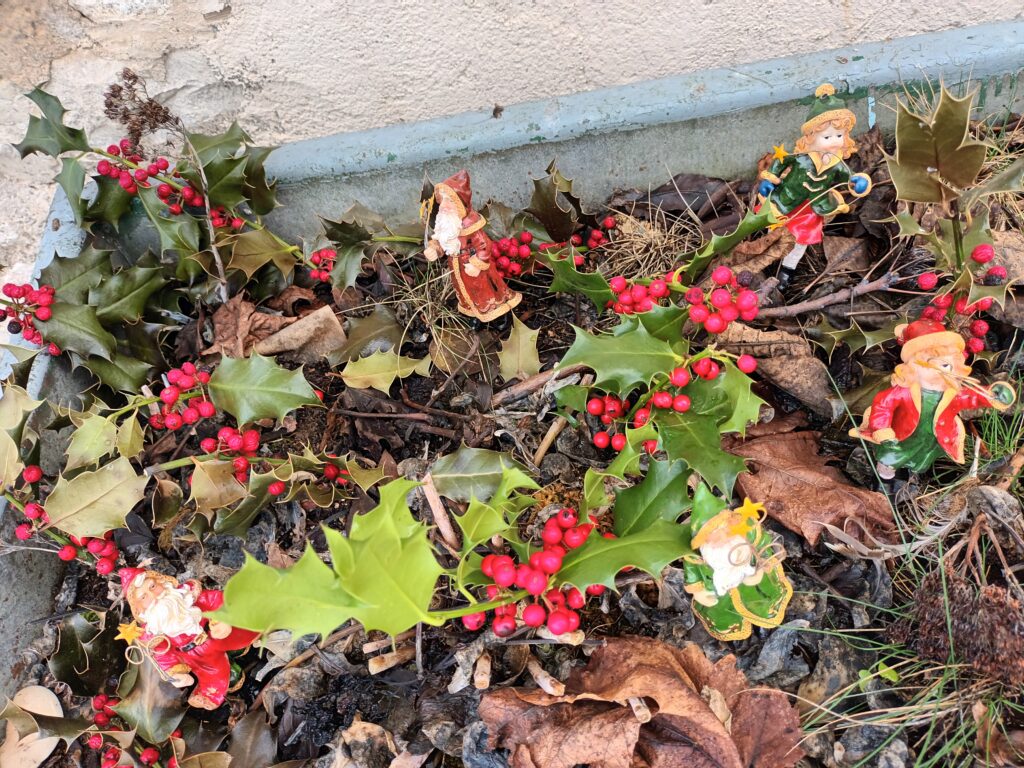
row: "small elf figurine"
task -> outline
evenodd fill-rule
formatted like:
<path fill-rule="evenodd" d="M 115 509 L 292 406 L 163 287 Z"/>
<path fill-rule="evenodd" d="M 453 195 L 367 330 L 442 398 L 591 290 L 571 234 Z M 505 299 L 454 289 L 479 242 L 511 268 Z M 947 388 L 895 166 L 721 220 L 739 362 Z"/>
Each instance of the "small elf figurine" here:
<path fill-rule="evenodd" d="M 767 203 L 780 221 L 777 226 L 785 225 L 795 236 L 797 244 L 783 260 L 779 275 L 779 288 L 784 289 L 788 285 L 808 245 L 821 243 L 824 218 L 849 210 L 843 192 L 859 197 L 867 196 L 872 186 L 871 177 L 862 173 L 853 174 L 844 161 L 858 150 L 850 135 L 857 118 L 835 94 L 835 88 L 826 82 L 815 90 L 816 99 L 801 129 L 802 137 L 796 141 L 795 154 L 788 154 L 782 145 L 775 147 L 774 160 L 769 169 L 761 172 L 756 211 Z"/>
<path fill-rule="evenodd" d="M 509 288 L 492 264 L 493 242 L 483 229 L 487 220 L 471 207 L 471 185 L 468 171 L 462 170 L 435 186 L 433 200 L 438 206 L 433 225 L 433 231 L 424 253 L 428 261 L 434 261 L 443 254 L 448 257 L 458 301 L 458 311 L 484 323 L 504 315 L 520 303 L 522 296 Z"/>
<path fill-rule="evenodd" d="M 223 704 L 230 685 L 230 664 L 226 652 L 247 648 L 258 637 L 258 633 L 232 627 L 224 623 L 204 618 L 202 612 L 217 610 L 223 603 L 223 593 L 219 590 L 203 590 L 195 580 L 180 583 L 174 578 L 152 570 L 126 568 L 119 571 L 124 596 L 135 618 L 131 623 L 119 625 L 118 639 L 123 639 L 153 660 L 175 687 L 184 688 L 196 682 L 196 687 L 189 699 L 190 706 L 212 710 Z"/>
<path fill-rule="evenodd" d="M 879 477 L 890 481 L 900 467 L 919 473 L 929 468 L 943 453 L 957 463 L 964 463 L 965 427 L 958 415 L 961 410 L 984 408 L 1006 409 L 1016 398 L 1013 388 L 1003 381 L 986 388 L 970 376 L 972 369 L 964 363 L 965 342 L 960 334 L 947 330 L 941 322 L 930 319 L 921 319 L 895 328 L 902 364 L 897 366 L 891 378 L 892 387 L 878 393 L 864 414 L 861 426 L 851 429 L 849 435 L 874 443 Z"/>
<path fill-rule="evenodd" d="M 746 499 L 738 509 L 730 510 L 701 485 L 696 493 L 690 522 L 694 554 L 684 558 L 685 589 L 692 597 L 692 610 L 711 635 L 720 640 L 740 640 L 751 636 L 752 626 L 775 627 L 781 623 L 792 594 L 792 587 L 782 569 L 780 556 L 770 534 L 763 530 L 760 522 L 764 506 Z"/>

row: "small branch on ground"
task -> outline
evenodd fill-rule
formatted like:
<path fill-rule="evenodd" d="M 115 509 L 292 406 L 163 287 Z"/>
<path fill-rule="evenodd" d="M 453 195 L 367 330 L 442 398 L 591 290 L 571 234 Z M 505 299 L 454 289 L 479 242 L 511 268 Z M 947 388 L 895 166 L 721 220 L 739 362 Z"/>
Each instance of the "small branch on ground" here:
<path fill-rule="evenodd" d="M 423 479 L 421 487 L 441 536 L 445 543 L 453 550 L 457 552 L 459 548 L 459 541 L 451 522 L 450 518 L 442 500 L 433 482 L 431 474 L 427 473 Z"/>
<path fill-rule="evenodd" d="M 495 409 L 521 399 L 535 392 L 552 380 L 588 370 L 588 367 L 584 363 L 560 368 L 556 368 L 536 374 L 496 393 L 491 399 L 491 408 Z"/>
<path fill-rule="evenodd" d="M 803 313 L 817 310 L 847 301 L 852 298 L 876 291 L 884 291 L 899 279 L 899 273 L 891 272 L 869 283 L 863 282 L 852 288 L 845 289 L 829 295 L 788 306 L 774 307 L 761 310 L 758 315 L 759 318 L 784 317 L 792 317 Z"/>

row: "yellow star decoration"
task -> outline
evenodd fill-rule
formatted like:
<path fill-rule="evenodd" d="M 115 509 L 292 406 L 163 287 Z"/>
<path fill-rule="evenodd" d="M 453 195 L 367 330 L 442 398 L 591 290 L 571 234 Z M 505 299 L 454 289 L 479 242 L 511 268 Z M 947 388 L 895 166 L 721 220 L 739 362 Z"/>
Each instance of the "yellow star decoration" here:
<path fill-rule="evenodd" d="M 788 156 L 789 153 L 785 150 L 784 143 L 779 145 L 773 145 L 773 151 L 772 156 L 774 160 L 781 160 Z"/>
<path fill-rule="evenodd" d="M 739 518 L 729 529 L 730 533 L 743 536 L 755 528 L 758 524 L 764 511 L 764 504 L 752 502 L 749 498 L 745 498 L 743 504 L 733 512 Z"/>
<path fill-rule="evenodd" d="M 118 628 L 119 632 L 115 637 L 116 640 L 123 640 L 130 644 L 142 636 L 143 631 L 133 619 L 130 623 L 124 624 L 119 624 Z"/>

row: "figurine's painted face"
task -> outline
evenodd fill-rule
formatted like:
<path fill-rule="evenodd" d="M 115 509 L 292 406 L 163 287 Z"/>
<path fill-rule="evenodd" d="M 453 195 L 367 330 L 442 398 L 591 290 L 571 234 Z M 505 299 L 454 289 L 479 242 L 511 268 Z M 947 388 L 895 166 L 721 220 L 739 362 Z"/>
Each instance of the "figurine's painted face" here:
<path fill-rule="evenodd" d="M 970 374 L 971 369 L 963 363 L 963 355 L 955 345 L 937 345 L 922 350 L 915 355 L 909 363 L 912 368 L 918 382 L 923 389 L 941 391 L 949 387 L 960 388 L 960 383 L 964 377 Z"/>
<path fill-rule="evenodd" d="M 164 585 L 152 579 L 146 578 L 141 585 L 133 588 L 133 600 L 136 604 L 140 613 L 146 612 L 163 593 L 166 590 Z"/>
<path fill-rule="evenodd" d="M 837 127 L 832 123 L 828 123 L 822 129 L 811 134 L 807 143 L 808 150 L 828 154 L 842 154 L 844 149 L 848 134 L 846 129 L 842 127 Z"/>

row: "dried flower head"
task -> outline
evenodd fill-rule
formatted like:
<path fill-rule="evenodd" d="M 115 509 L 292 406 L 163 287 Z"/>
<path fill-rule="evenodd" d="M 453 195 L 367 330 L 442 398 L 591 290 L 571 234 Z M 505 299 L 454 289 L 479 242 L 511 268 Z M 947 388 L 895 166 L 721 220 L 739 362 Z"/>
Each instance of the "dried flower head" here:
<path fill-rule="evenodd" d="M 176 123 L 176 118 L 164 105 L 149 96 L 146 90 L 145 81 L 131 69 L 125 67 L 119 75 L 120 83 L 112 83 L 106 90 L 104 96 L 104 112 L 108 118 L 124 125 L 133 146 L 138 147 L 143 136 L 159 129 L 173 127 Z"/>

